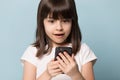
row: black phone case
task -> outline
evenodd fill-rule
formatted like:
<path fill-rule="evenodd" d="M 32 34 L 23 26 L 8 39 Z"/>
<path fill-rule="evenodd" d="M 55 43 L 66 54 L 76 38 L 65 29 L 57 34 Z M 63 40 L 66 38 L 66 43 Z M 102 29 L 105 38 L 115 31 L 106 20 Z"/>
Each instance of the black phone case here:
<path fill-rule="evenodd" d="M 56 57 L 60 55 L 57 55 L 61 52 L 62 54 L 65 50 L 71 57 L 72 55 L 72 48 L 70 47 L 56 47 L 55 52 L 55 59 L 53 60 L 56 60 Z"/>

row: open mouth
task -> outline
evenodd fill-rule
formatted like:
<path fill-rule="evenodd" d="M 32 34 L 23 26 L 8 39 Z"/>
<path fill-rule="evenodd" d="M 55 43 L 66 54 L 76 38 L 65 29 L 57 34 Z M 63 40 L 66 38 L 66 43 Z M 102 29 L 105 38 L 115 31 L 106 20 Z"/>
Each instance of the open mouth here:
<path fill-rule="evenodd" d="M 64 35 L 65 34 L 53 34 L 58 38 L 62 38 Z"/>
<path fill-rule="evenodd" d="M 55 34 L 55 36 L 63 36 L 65 34 Z"/>

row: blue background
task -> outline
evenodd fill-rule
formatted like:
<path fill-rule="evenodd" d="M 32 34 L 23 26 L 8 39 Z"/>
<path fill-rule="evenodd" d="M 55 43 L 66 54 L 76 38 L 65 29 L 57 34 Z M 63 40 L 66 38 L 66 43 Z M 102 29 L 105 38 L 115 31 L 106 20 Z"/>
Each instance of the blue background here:
<path fill-rule="evenodd" d="M 96 80 L 120 80 L 120 53 L 120 4 L 120 0 L 75 0 L 76 2 L 77 10 L 79 18 L 79 22 L 83 37 L 83 42 L 86 42 L 95 53 L 98 58 L 97 62 L 94 67 Z M 20 62 L 20 58 L 25 50 L 28 46 L 30 44 L 35 40 L 36 20 L 37 9 L 39 1 L 40 0 L 0 0 L 0 56 L 0 79 L 3 80 L 22 80 L 22 75 L 23 69 Z"/>

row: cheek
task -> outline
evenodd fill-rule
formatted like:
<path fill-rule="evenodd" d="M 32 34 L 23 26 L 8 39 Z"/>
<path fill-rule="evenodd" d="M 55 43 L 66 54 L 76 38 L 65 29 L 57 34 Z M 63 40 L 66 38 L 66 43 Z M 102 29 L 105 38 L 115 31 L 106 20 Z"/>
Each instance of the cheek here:
<path fill-rule="evenodd" d="M 50 26 L 46 26 L 48 27 L 45 27 L 45 31 L 46 35 L 50 37 L 53 33 L 54 32 L 54 28 L 51 28 Z"/>
<path fill-rule="evenodd" d="M 50 29 L 45 27 L 45 31 L 47 35 L 50 34 L 51 29 L 50 31 Z"/>
<path fill-rule="evenodd" d="M 69 35 L 71 31 L 71 26 L 68 26 L 70 27 L 66 28 L 65 33 L 66 31 Z"/>
<path fill-rule="evenodd" d="M 51 28 L 46 24 L 44 24 L 44 28 L 47 35 L 51 32 Z"/>
<path fill-rule="evenodd" d="M 68 31 L 68 36 L 71 32 L 71 27 Z"/>

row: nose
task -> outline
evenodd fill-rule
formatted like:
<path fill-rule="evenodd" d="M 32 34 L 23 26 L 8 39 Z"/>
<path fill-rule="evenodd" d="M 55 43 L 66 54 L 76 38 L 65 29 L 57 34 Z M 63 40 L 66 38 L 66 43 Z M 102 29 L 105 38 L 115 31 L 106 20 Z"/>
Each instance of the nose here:
<path fill-rule="evenodd" d="M 57 21 L 56 30 L 61 31 L 63 30 L 62 24 L 60 20 Z"/>

